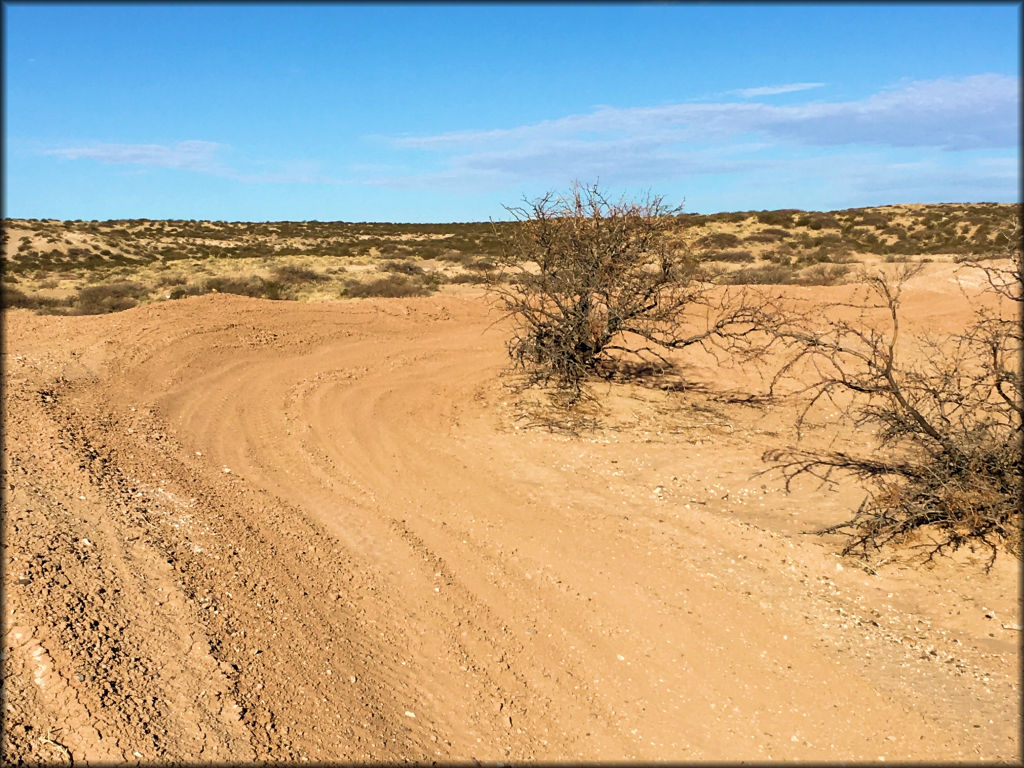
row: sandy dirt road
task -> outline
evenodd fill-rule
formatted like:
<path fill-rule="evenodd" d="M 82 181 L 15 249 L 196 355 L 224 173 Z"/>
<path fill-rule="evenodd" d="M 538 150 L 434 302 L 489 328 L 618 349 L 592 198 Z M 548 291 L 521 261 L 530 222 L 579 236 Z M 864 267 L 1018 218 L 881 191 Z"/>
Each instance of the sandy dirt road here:
<path fill-rule="evenodd" d="M 861 498 L 855 486 L 831 493 L 807 483 L 786 496 L 777 478 L 758 476 L 761 452 L 788 439 L 787 415 L 689 392 L 609 391 L 603 425 L 575 436 L 527 427 L 499 373 L 505 363 L 501 331 L 479 297 L 298 304 L 213 295 L 97 317 L 39 317 L 20 310 L 6 313 L 5 374 L 4 748 L 11 761 L 307 760 L 311 761 L 442 760 L 1020 760 L 1017 562 L 1003 557 L 987 575 L 966 555 L 925 570 L 890 563 L 873 575 L 835 556 L 836 542 L 802 532 L 838 520 Z M 705 360 L 691 370 L 695 381 L 727 390 L 726 376 Z M 924 323 L 937 300 L 924 288 L 916 300 Z M 956 293 L 939 302 L 946 317 Z"/>

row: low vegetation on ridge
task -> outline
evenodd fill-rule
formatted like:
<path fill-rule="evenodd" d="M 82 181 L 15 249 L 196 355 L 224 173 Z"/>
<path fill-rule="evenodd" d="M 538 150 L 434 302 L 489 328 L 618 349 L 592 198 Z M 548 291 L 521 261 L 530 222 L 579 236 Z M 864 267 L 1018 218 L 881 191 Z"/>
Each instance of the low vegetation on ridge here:
<path fill-rule="evenodd" d="M 214 292 L 230 292 L 273 299 L 301 300 L 420 295 L 485 285 L 517 227 L 517 222 L 425 224 L 322 222 L 240 222 L 133 219 L 105 221 L 6 219 L 3 226 L 3 306 L 30 308 L 42 313 L 79 314 L 116 311 L 141 304 Z M 1017 204 L 898 205 L 819 212 L 792 209 L 709 214 L 673 213 L 675 231 L 709 267 L 718 270 L 721 283 L 828 285 L 847 280 L 855 263 L 981 258 L 1005 246 L 1000 235 L 1021 213 Z"/>

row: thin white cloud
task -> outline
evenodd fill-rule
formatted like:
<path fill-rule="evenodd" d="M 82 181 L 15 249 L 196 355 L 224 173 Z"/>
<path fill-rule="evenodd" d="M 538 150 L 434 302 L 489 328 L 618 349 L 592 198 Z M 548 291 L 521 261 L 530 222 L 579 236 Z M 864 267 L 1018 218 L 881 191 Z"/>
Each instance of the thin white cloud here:
<path fill-rule="evenodd" d="M 826 84 L 819 82 L 805 82 L 771 86 L 767 86 L 733 90 L 728 93 L 737 95 L 743 98 L 751 98 L 797 92 L 822 87 Z"/>
<path fill-rule="evenodd" d="M 315 172 L 316 164 L 305 161 L 297 161 L 286 164 L 283 170 L 264 172 L 244 172 L 228 166 L 219 157 L 231 148 L 221 143 L 198 140 L 176 142 L 172 145 L 96 143 L 86 146 L 60 148 L 45 150 L 44 154 L 62 157 L 73 160 L 87 159 L 110 164 L 121 164 L 191 171 L 251 183 L 331 184 L 342 183 Z"/>
<path fill-rule="evenodd" d="M 641 183 L 674 180 L 697 174 L 730 174 L 777 163 L 774 154 L 796 151 L 822 158 L 822 154 L 810 148 L 845 147 L 858 152 L 869 146 L 917 151 L 1010 150 L 1019 145 L 1019 79 L 1015 76 L 988 74 L 967 77 L 905 82 L 855 101 L 814 101 L 778 106 L 755 101 L 695 103 L 620 108 L 600 106 L 591 111 L 520 126 L 389 138 L 394 148 L 430 153 L 445 163 L 441 170 L 418 176 L 423 182 L 456 185 L 460 179 L 473 184 L 587 177 Z M 414 184 L 417 175 L 392 177 L 403 185 Z M 373 183 L 388 184 L 388 178 L 377 178 Z"/>
<path fill-rule="evenodd" d="M 215 156 L 225 146 L 215 142 L 193 140 L 178 142 L 174 145 L 97 143 L 90 146 L 50 149 L 44 154 L 60 156 L 69 159 L 90 159 L 106 163 L 140 165 L 146 166 L 190 170 L 209 173 L 219 171 L 222 167 Z"/>
<path fill-rule="evenodd" d="M 627 137 L 664 141 L 725 140 L 740 134 L 762 133 L 766 138 L 815 145 L 868 143 L 895 146 L 936 146 L 948 149 L 1016 146 L 1019 141 L 1019 78 L 992 74 L 906 83 L 853 102 L 813 102 L 784 106 L 755 103 L 724 102 L 623 108 L 599 107 L 592 111 L 521 126 L 478 131 L 466 130 L 426 136 L 392 137 L 393 145 L 400 148 L 446 151 L 468 149 L 471 145 L 492 147 L 561 140 L 585 134 L 592 138 Z"/>

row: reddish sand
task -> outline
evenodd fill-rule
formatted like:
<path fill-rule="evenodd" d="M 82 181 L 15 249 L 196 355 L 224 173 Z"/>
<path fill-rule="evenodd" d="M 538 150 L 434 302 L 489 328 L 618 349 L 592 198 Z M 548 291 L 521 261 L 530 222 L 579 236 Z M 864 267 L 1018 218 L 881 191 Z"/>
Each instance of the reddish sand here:
<path fill-rule="evenodd" d="M 679 393 L 603 384 L 600 425 L 575 435 L 530 426 L 506 380 L 502 327 L 480 296 L 301 304 L 215 295 L 154 305 L 106 316 L 66 318 L 7 311 L 4 348 L 5 500 L 4 748 L 9 761 L 489 760 L 1019 760 L 1017 560 L 1002 556 L 986 575 L 983 554 L 959 553 L 928 568 L 890 561 L 872 574 L 835 554 L 842 542 L 805 533 L 848 516 L 864 492 L 849 482 L 834 492 L 805 481 L 785 495 L 778 476 L 760 476 L 763 450 L 791 441 L 792 408 L 736 403 L 723 394 L 747 386 L 749 377 L 692 354 L 683 368 L 692 386 Z M 938 329 L 964 322 L 967 304 L 943 272 L 936 271 L 907 297 L 910 327 Z M 819 433 L 865 442 L 827 423 Z"/>

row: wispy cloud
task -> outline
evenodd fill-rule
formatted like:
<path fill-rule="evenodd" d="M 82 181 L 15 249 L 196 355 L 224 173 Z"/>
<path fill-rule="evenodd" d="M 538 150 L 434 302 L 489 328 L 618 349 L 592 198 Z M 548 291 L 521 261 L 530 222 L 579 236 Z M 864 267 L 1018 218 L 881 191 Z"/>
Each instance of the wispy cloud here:
<path fill-rule="evenodd" d="M 221 143 L 197 140 L 189 140 L 168 145 L 144 144 L 95 143 L 85 146 L 57 148 L 45 150 L 44 154 L 75 160 L 86 159 L 109 164 L 118 164 L 191 171 L 244 182 L 257 183 L 331 184 L 340 182 L 317 173 L 316 164 L 308 161 L 295 161 L 285 164 L 280 170 L 251 172 L 241 171 L 226 164 L 221 156 L 231 150 L 230 146 Z"/>
<path fill-rule="evenodd" d="M 826 84 L 817 82 L 805 82 L 771 86 L 765 86 L 752 88 L 732 90 L 728 93 L 737 95 L 743 98 L 753 98 L 802 91 L 822 87 Z"/>
<path fill-rule="evenodd" d="M 896 146 L 937 146 L 951 150 L 977 147 L 1016 146 L 1018 142 L 1019 79 L 1013 76 L 981 75 L 971 77 L 906 83 L 853 102 L 814 102 L 784 106 L 755 103 L 726 102 L 619 108 L 607 107 L 524 126 L 477 131 L 457 131 L 427 136 L 393 137 L 395 147 L 446 150 L 513 142 L 550 141 L 586 134 L 595 138 L 626 136 L 664 141 L 720 140 L 747 133 L 762 133 L 767 138 L 819 145 L 869 143 Z"/>
<path fill-rule="evenodd" d="M 647 183 L 690 175 L 732 173 L 771 163 L 774 152 L 814 148 L 871 146 L 949 152 L 977 149 L 1010 149 L 1019 146 L 1019 78 L 989 73 L 968 77 L 906 82 L 854 101 L 814 101 L 778 106 L 760 102 L 725 101 L 617 108 L 605 106 L 532 124 L 483 130 L 463 130 L 431 135 L 390 137 L 394 148 L 431 153 L 444 161 L 445 169 L 420 176 L 395 177 L 390 180 L 408 186 L 418 177 L 425 183 L 466 181 L 475 185 L 545 178 L 597 177 L 629 183 Z M 814 88 L 817 82 L 745 89 L 746 96 Z M 374 182 L 387 185 L 385 177 Z"/>
<path fill-rule="evenodd" d="M 214 141 L 180 141 L 173 145 L 96 143 L 88 146 L 49 149 L 44 154 L 59 156 L 69 159 L 89 159 L 104 163 L 137 165 L 188 170 L 209 173 L 220 172 L 224 170 L 216 155 L 225 146 Z"/>

